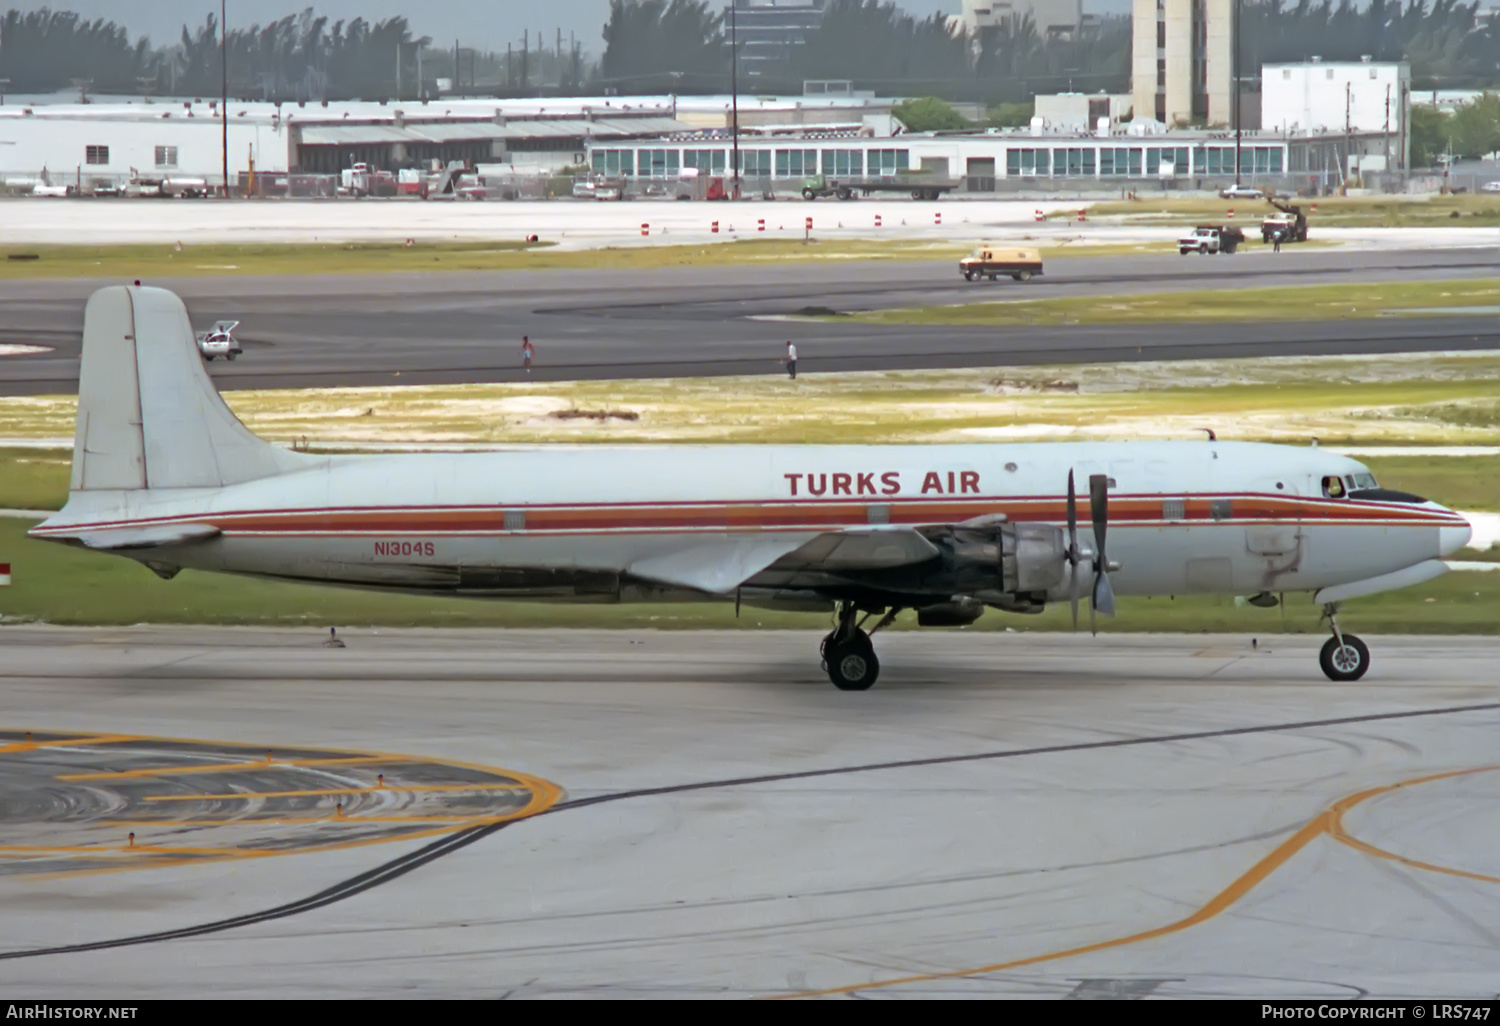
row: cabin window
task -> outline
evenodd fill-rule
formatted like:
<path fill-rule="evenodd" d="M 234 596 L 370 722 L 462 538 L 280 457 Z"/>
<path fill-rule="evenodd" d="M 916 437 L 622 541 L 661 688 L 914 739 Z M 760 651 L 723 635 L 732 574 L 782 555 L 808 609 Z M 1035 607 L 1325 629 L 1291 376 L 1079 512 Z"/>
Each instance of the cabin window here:
<path fill-rule="evenodd" d="M 1186 515 L 1185 508 L 1185 499 L 1170 499 L 1163 502 L 1163 519 L 1169 521 L 1179 521 L 1185 519 Z"/>
<path fill-rule="evenodd" d="M 1218 521 L 1229 520 L 1232 516 L 1232 501 L 1228 499 L 1216 499 L 1210 501 L 1210 515 L 1213 520 Z"/>
<path fill-rule="evenodd" d="M 1322 477 L 1322 493 L 1325 497 L 1336 498 L 1343 498 L 1346 494 L 1343 480 L 1336 475 Z"/>
<path fill-rule="evenodd" d="M 512 510 L 503 512 L 503 529 L 509 531 L 517 531 L 524 530 L 525 526 L 525 516 L 524 511 Z"/>

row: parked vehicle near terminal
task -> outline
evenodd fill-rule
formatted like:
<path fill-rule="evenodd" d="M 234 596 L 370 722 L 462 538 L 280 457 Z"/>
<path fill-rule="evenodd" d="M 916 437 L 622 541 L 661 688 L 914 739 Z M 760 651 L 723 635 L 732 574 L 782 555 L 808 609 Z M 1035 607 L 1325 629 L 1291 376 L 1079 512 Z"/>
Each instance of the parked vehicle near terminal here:
<path fill-rule="evenodd" d="M 196 333 L 197 345 L 200 352 L 207 362 L 220 357 L 232 362 L 242 351 L 241 344 L 232 336 L 240 321 L 219 320 L 208 331 Z"/>
<path fill-rule="evenodd" d="M 1219 192 L 1220 198 L 1229 199 L 1260 199 L 1265 198 L 1266 192 L 1260 188 L 1235 184 L 1226 187 Z"/>
<path fill-rule="evenodd" d="M 826 196 L 836 196 L 841 200 L 851 200 L 857 195 L 868 196 L 875 192 L 910 192 L 914 200 L 936 200 L 943 194 L 958 188 L 961 183 L 958 179 L 942 178 L 927 174 L 915 174 L 874 177 L 849 177 L 831 178 L 820 174 L 804 179 L 801 191 L 803 198 L 810 201 Z"/>
<path fill-rule="evenodd" d="M 960 272 L 965 279 L 972 282 L 986 277 L 993 282 L 1003 275 L 1007 275 L 1019 282 L 1029 281 L 1032 277 L 1043 273 L 1043 265 L 1039 250 L 997 247 L 982 243 L 971 255 L 960 260 L 959 265 Z"/>
<path fill-rule="evenodd" d="M 1196 252 L 1202 255 L 1225 253 L 1232 254 L 1245 239 L 1243 230 L 1235 226 L 1209 225 L 1196 226 L 1192 233 L 1179 239 L 1178 244 L 1180 255 Z"/>

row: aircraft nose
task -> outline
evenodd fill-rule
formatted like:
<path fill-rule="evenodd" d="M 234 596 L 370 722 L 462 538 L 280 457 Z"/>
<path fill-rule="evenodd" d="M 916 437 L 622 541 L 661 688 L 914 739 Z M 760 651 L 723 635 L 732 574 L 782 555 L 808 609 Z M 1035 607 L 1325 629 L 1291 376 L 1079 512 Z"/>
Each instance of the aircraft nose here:
<path fill-rule="evenodd" d="M 1439 527 L 1439 556 L 1445 558 L 1454 554 L 1467 545 L 1473 535 L 1472 527 L 1465 521 L 1462 526 L 1456 525 Z"/>

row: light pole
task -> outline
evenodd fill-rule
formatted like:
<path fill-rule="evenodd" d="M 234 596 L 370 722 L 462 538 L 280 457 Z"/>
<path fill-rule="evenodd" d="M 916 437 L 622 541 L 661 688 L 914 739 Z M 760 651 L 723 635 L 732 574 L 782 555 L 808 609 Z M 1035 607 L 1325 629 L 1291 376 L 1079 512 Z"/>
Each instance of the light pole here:
<path fill-rule="evenodd" d="M 221 126 L 221 141 L 222 175 L 225 199 L 230 198 L 230 189 L 228 173 L 227 115 L 227 0 L 221 0 L 221 99 L 220 104 Z"/>
<path fill-rule="evenodd" d="M 737 201 L 740 197 L 740 178 L 738 118 L 737 107 L 737 22 L 736 11 L 738 0 L 730 0 L 731 40 L 731 82 L 732 104 L 731 124 L 732 134 L 732 175 L 731 198 Z"/>
<path fill-rule="evenodd" d="M 1235 184 L 1237 188 L 1241 183 L 1241 136 L 1240 95 L 1241 91 L 1240 74 L 1240 0 L 1233 0 L 1232 39 L 1232 76 L 1233 80 L 1232 113 L 1235 130 Z"/>

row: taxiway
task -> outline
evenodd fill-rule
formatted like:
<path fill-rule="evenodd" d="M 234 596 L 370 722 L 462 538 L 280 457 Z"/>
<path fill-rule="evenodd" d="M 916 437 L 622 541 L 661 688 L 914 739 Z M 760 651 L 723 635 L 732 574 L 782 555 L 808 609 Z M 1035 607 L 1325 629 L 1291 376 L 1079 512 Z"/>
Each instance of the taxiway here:
<path fill-rule="evenodd" d="M 1087 297 L 1146 291 L 1454 279 L 1495 275 L 1495 248 L 1448 250 L 1258 253 L 1221 258 L 1162 256 L 1069 258 L 1050 261 L 1046 275 L 1027 284 L 964 282 L 950 262 L 803 264 L 651 270 L 488 272 L 287 278 L 189 278 L 163 283 L 181 294 L 200 329 L 221 318 L 240 319 L 245 356 L 236 363 L 209 366 L 221 389 L 460 383 L 521 380 L 520 337 L 528 334 L 538 346 L 535 379 L 624 378 L 781 373 L 782 343 L 794 339 L 805 372 L 1295 355 L 1331 355 L 1500 348 L 1495 316 L 1429 316 L 1261 324 L 981 327 L 864 324 L 786 317 L 810 310 L 852 311 L 1009 298 Z M 45 349 L 0 358 L 0 395 L 53 394 L 75 391 L 84 302 L 101 281 L 0 281 L 0 342 Z"/>
<path fill-rule="evenodd" d="M 1372 638 L 1373 671 L 1357 685 L 1329 684 L 1315 667 L 1316 637 L 1129 637 L 899 632 L 882 637 L 883 679 L 867 694 L 836 693 L 816 669 L 816 632 L 347 631 L 347 649 L 325 649 L 317 632 L 188 628 L 79 629 L 0 628 L 0 768 L 7 783 L 1 799 L 0 906 L 7 909 L 0 987 L 33 997 L 288 996 L 1024 996 L 1489 997 L 1500 897 L 1494 734 L 1500 724 L 1499 641 L 1456 638 Z M 447 816 L 428 837 L 372 836 L 360 817 Z M 458 805 L 419 800 L 423 787 L 455 786 Z M 495 787 L 510 798 L 463 805 Z M 212 850 L 175 861 L 174 847 Z"/>

